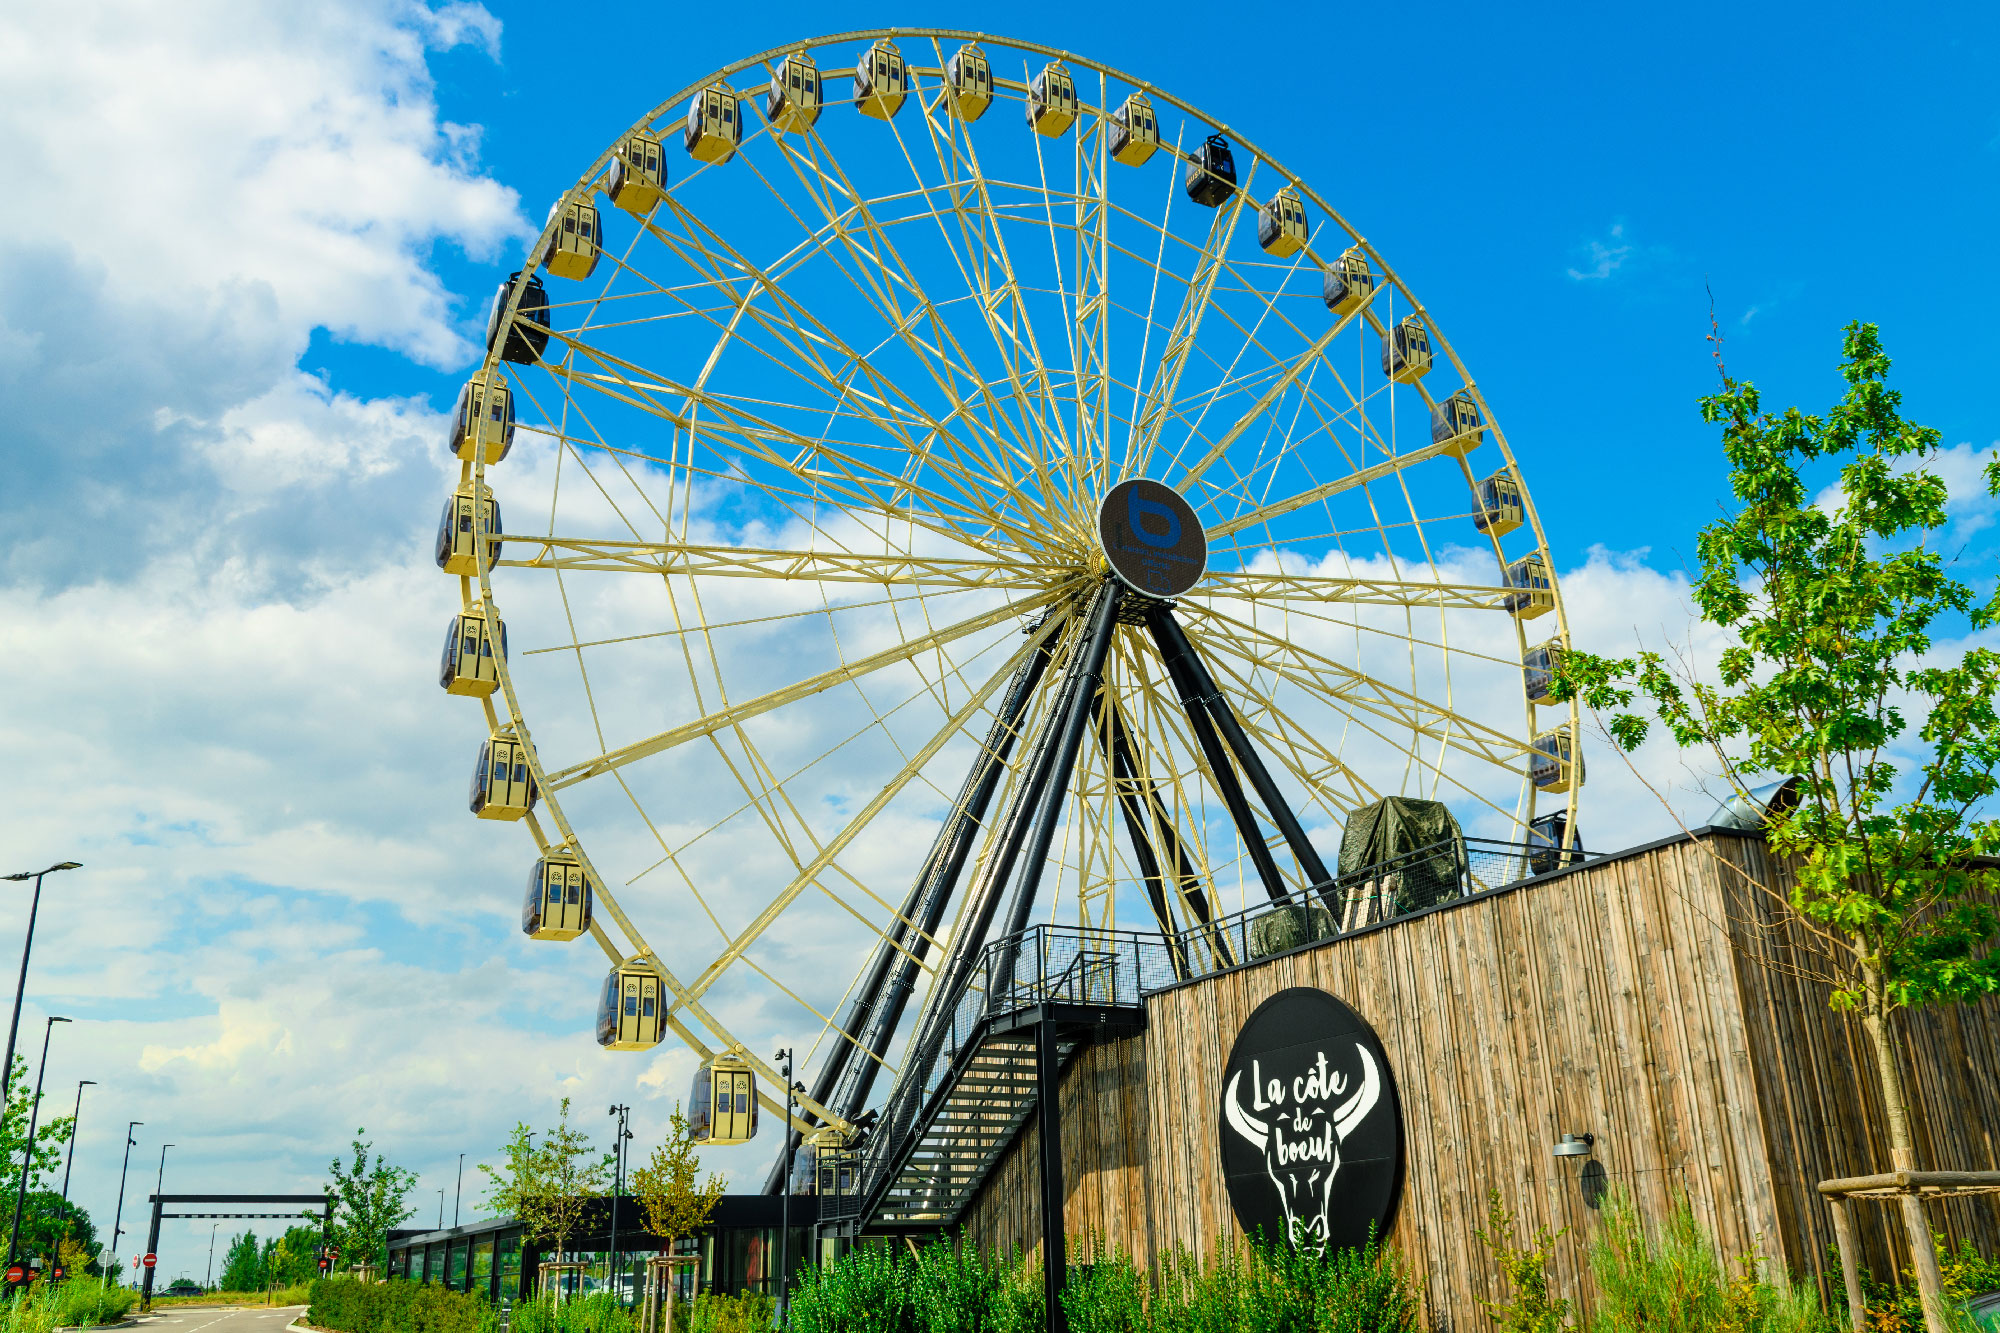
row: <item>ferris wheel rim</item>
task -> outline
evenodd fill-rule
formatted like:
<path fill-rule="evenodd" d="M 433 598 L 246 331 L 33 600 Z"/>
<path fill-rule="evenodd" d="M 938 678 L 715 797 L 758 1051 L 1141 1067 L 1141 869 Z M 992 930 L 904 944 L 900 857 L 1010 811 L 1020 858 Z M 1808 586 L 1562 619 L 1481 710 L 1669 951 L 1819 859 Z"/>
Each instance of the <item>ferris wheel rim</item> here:
<path fill-rule="evenodd" d="M 842 43 L 872 41 L 880 38 L 984 41 L 1069 62 L 1154 97 L 1230 138 L 1320 208 L 1377 266 L 1385 283 L 1393 287 L 1415 317 L 1421 317 L 1435 344 L 1458 373 L 1465 390 L 1478 405 L 1502 461 L 1519 482 L 1525 519 L 1548 572 L 1558 637 L 1566 642 L 1569 634 L 1565 608 L 1544 533 L 1524 477 L 1502 430 L 1489 410 L 1477 383 L 1426 308 L 1367 239 L 1311 187 L 1240 133 L 1155 84 L 1058 47 L 970 30 L 943 28 L 879 28 L 836 33 L 776 47 L 725 66 L 667 98 L 626 131 L 643 130 L 674 118 L 675 108 L 705 88 L 797 51 L 811 51 Z M 547 780 L 555 775 L 542 768 L 539 749 L 532 743 L 511 670 L 502 665 L 499 695 L 507 703 L 504 723 L 492 697 L 482 700 L 491 732 L 511 732 L 527 742 L 531 762 L 560 841 L 549 840 L 534 814 L 527 821 L 543 854 L 564 847 L 588 864 L 588 854 L 555 795 L 560 786 Z M 489 622 L 497 624 L 490 565 L 483 542 L 477 548 L 477 575 L 461 579 L 462 605 L 483 607 Z M 612 158 L 622 134 L 560 198 L 565 201 L 585 198 Z M 530 247 L 520 271 L 524 278 L 537 272 L 555 228 L 555 215 Z M 644 940 L 607 891 L 604 896 L 612 915 L 633 942 Z M 669 1027 L 704 1059 L 711 1053 L 701 1041 L 670 1017 Z M 510 327 L 526 284 L 518 283 L 500 316 L 502 328 Z M 498 371 L 502 339 L 491 342 L 479 369 L 486 374 Z M 590 931 L 615 963 L 624 958 L 596 922 Z M 696 1004 L 688 1008 L 716 1036 L 728 1035 Z M 475 483 L 483 483 L 486 464 L 483 454 L 473 459 L 468 470 Z M 762 1064 L 737 1042 L 722 1048 L 744 1054 L 762 1070 Z M 663 967 L 657 956 L 644 949 L 633 958 L 651 958 L 655 967 Z M 1476 480 L 1462 455 L 1459 460 L 1469 485 Z M 1534 704 L 1527 705 L 1529 735 L 1535 728 Z M 1497 536 L 1492 539 L 1495 557 L 1505 566 Z M 1528 639 L 1516 619 L 1517 638 L 1524 649 Z M 1567 806 L 1573 820 L 1576 801 L 1573 789 Z M 590 874 L 600 886 L 605 879 L 589 866 Z M 1103 117 L 1109 107 L 1089 109 Z M 1571 708 L 1571 727 L 1576 730 L 1575 708 Z M 678 994 L 682 984 L 668 977 Z M 1429 402 L 1429 394 L 1419 385 L 1418 392 Z M 929 73 L 929 67 L 916 67 L 914 72 Z"/>

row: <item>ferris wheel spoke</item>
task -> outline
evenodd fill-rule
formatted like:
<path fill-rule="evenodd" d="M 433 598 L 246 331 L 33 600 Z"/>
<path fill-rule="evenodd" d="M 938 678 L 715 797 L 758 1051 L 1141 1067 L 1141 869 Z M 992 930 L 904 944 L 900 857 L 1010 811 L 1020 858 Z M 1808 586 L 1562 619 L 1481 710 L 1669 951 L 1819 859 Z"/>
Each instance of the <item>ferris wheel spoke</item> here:
<path fill-rule="evenodd" d="M 772 549 L 665 542 L 624 541 L 506 534 L 496 540 L 530 549 L 530 556 L 495 560 L 494 567 L 575 571 L 631 572 L 652 575 L 755 578 L 889 585 L 914 589 L 1038 588 L 1065 574 L 1060 567 L 1032 560 L 979 560 L 932 556 L 909 551 L 872 552 Z M 799 614 L 820 614 L 817 608 Z"/>
<path fill-rule="evenodd" d="M 1231 598 L 1255 603 L 1262 600 L 1281 601 L 1292 598 L 1315 598 L 1323 602 L 1404 607 L 1438 607 L 1455 610 L 1506 611 L 1508 598 L 1521 596 L 1520 590 L 1501 586 L 1421 582 L 1345 577 L 1297 575 L 1252 570 L 1220 571 L 1211 569 L 1187 598 Z M 1211 607 L 1200 608 L 1213 615 Z"/>
<path fill-rule="evenodd" d="M 690 1000 L 698 997 L 718 980 L 729 963 L 776 922 L 782 911 L 825 871 L 837 855 L 853 842 L 950 741 L 960 738 L 999 688 L 1013 678 L 1018 668 L 1064 626 L 1065 615 L 1052 615 L 998 671 L 994 672 L 906 763 L 872 800 L 788 884 L 703 972 L 685 992 Z M 890 913 L 906 926 L 915 927 L 892 908 Z M 878 930 L 885 940 L 892 934 L 888 927 Z"/>
<path fill-rule="evenodd" d="M 837 398 L 852 398 L 863 410 L 864 418 L 893 435 L 917 459 L 948 472 L 959 485 L 963 498 L 979 507 L 997 527 L 1012 528 L 1012 524 L 992 510 L 986 499 L 1000 488 L 1001 464 L 988 450 L 972 448 L 947 429 L 948 421 L 934 418 L 873 367 L 870 357 L 846 344 L 798 302 L 788 297 L 777 283 L 688 210 L 675 206 L 684 226 L 701 230 L 701 248 L 718 247 L 730 267 L 746 272 L 775 307 L 775 317 L 753 312 L 761 327 L 797 357 L 814 368 L 824 385 L 839 387 Z M 976 378 L 963 368 L 947 364 L 947 372 L 933 377 L 961 410 L 954 375 Z M 827 365 L 812 344 L 824 344 L 845 361 L 840 372 Z M 905 319 L 892 336 L 934 352 L 912 334 Z M 872 395 L 853 389 L 849 373 L 863 375 L 876 390 Z M 949 457 L 941 460 L 925 446 L 934 437 L 950 449 Z M 964 415 L 969 427 L 979 429 L 976 416 Z"/>
<path fill-rule="evenodd" d="M 1006 603 L 927 635 L 734 705 L 675 728 L 550 774 L 544 788 L 553 792 L 687 742 L 707 736 L 761 714 L 910 659 L 1060 600 L 1071 586 L 1067 582 Z"/>
<path fill-rule="evenodd" d="M 1290 683 L 1435 740 L 1517 775 L 1526 772 L 1522 760 L 1531 751 L 1520 739 L 1463 716 L 1445 706 L 1379 680 L 1355 668 L 1331 660 L 1251 624 L 1208 608 L 1194 608 L 1201 619 L 1190 634 L 1201 645 L 1262 669 Z"/>
<path fill-rule="evenodd" d="M 1267 503 L 1239 516 L 1221 521 L 1207 529 L 1209 540 L 1213 542 L 1319 502 L 1341 493 L 1390 476 L 1403 469 L 1450 452 L 1458 446 L 1456 441 L 1445 440 L 1403 453 L 1335 479 L 1325 482 L 1279 500 Z"/>
<path fill-rule="evenodd" d="M 1307 372 L 1316 366 L 1323 355 L 1338 337 L 1348 329 L 1358 312 L 1351 310 L 1314 339 L 1307 349 L 1285 367 L 1252 406 L 1224 431 L 1201 458 L 1188 469 L 1179 481 L 1179 490 L 1189 491 L 1217 461 L 1222 458 L 1243 434 L 1271 408 L 1273 404 Z M 1368 300 L 1373 300 L 1376 289 L 1371 289 Z"/>
<path fill-rule="evenodd" d="M 1223 271 L 1224 258 L 1244 209 L 1250 183 L 1255 174 L 1255 165 L 1241 187 L 1231 195 L 1211 221 L 1208 240 L 1201 252 L 1160 361 L 1154 372 L 1135 435 L 1130 443 L 1121 476 L 1144 476 L 1163 424 L 1177 394 L 1181 378 L 1213 296 L 1216 281 Z"/>

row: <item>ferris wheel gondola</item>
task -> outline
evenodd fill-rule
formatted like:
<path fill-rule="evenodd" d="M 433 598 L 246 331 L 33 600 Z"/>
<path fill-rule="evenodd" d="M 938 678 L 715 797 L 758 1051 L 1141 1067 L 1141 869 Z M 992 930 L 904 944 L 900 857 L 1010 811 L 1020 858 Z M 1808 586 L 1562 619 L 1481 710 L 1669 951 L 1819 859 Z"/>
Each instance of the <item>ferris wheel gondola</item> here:
<path fill-rule="evenodd" d="M 840 1191 L 880 1077 L 982 943 L 1041 919 L 1102 931 L 1134 919 L 1179 941 L 1234 905 L 1320 886 L 1342 820 L 1391 794 L 1442 799 L 1502 837 L 1573 828 L 1583 772 L 1574 707 L 1548 698 L 1548 671 L 1568 641 L 1558 586 L 1521 465 L 1431 314 L 1332 204 L 1235 131 L 1155 86 L 1054 48 L 963 32 L 897 29 L 797 43 L 725 66 L 663 99 L 580 173 L 495 303 L 484 356 L 451 427 L 462 476 L 439 525 L 438 560 L 462 592 L 439 680 L 487 714 L 474 809 L 528 827 L 538 852 L 521 920 L 534 940 L 592 939 L 609 959 L 596 1036 L 609 1050 L 653 1051 L 670 1035 L 696 1057 L 692 1112 L 704 1143 L 748 1142 L 762 1107 L 816 1141 Z M 816 1071 L 789 1113 L 784 1080 L 750 1052 L 802 1025 L 818 1033 Z M 507 532 L 486 474 L 503 468 L 522 527 Z M 687 156 L 671 178 L 660 143 L 677 129 Z M 1554 634 L 1531 649 L 1525 623 L 1554 612 Z M 517 647 L 510 656 L 494 598 L 504 596 Z"/>

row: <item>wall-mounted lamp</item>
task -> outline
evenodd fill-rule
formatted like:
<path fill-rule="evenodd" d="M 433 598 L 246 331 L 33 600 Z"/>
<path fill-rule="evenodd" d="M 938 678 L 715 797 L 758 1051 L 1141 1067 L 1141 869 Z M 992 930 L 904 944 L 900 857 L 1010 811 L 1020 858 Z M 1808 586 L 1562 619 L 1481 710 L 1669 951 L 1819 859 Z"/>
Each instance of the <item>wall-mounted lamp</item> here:
<path fill-rule="evenodd" d="M 1595 1141 L 1594 1134 L 1586 1133 L 1580 1136 L 1565 1132 L 1559 1141 L 1552 1148 L 1553 1155 L 1557 1157 L 1578 1157 L 1590 1155 Z"/>

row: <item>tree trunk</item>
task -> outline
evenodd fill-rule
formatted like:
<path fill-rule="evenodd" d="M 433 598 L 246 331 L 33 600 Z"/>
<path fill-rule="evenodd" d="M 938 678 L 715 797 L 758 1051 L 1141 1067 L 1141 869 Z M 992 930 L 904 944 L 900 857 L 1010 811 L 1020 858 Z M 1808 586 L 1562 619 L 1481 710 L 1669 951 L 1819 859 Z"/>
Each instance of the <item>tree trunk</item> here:
<path fill-rule="evenodd" d="M 1891 1170 L 1915 1170 L 1917 1165 L 1903 1080 L 1888 1026 L 1886 986 L 1878 970 L 1863 964 L 1863 1024 L 1875 1056 L 1890 1143 Z M 1947 1333 L 1941 1278 L 1933 1241 L 1918 1195 L 1906 1192 L 1898 1200 L 1912 1254 L 1927 1333 Z"/>

